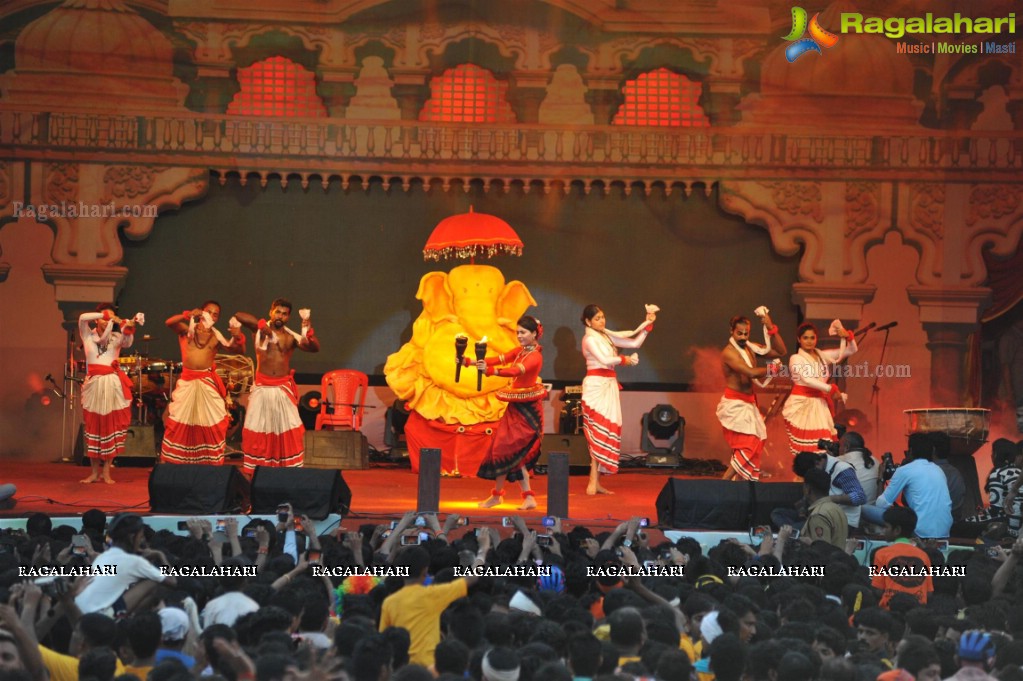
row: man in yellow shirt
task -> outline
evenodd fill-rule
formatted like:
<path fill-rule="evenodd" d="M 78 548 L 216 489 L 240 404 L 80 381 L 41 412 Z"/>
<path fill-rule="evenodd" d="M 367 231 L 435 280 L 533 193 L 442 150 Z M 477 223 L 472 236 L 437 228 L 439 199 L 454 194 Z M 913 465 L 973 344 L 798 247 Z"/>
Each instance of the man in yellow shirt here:
<path fill-rule="evenodd" d="M 408 546 L 399 553 L 394 563 L 395 567 L 409 569 L 403 588 L 385 599 L 382 606 L 379 627 L 380 632 L 392 626 L 405 628 L 410 634 L 409 662 L 431 668 L 434 664 L 434 649 L 441 639 L 440 616 L 450 603 L 467 595 L 468 590 L 477 580 L 475 574 L 460 578 L 449 583 L 425 586 L 430 557 L 427 551 L 419 546 Z M 483 556 L 478 556 L 476 563 L 482 564 Z"/>

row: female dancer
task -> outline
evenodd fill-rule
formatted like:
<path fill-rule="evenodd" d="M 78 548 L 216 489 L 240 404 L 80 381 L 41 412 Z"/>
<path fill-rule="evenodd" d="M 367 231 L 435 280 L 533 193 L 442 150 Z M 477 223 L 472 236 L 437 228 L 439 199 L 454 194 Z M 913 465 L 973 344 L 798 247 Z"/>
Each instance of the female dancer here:
<path fill-rule="evenodd" d="M 91 463 L 91 474 L 80 482 L 91 483 L 102 478 L 105 483 L 114 484 L 110 472 L 114 458 L 123 453 L 131 414 L 130 409 L 132 384 L 119 367 L 119 356 L 122 349 L 132 346 L 135 331 L 134 320 L 125 321 L 117 317 L 111 304 L 99 304 L 95 312 L 79 315 L 79 330 L 86 356 L 87 376 L 82 388 L 85 452 Z M 95 322 L 95 331 L 90 326 L 90 322 Z"/>
<path fill-rule="evenodd" d="M 512 352 L 489 357 L 476 362 L 477 369 L 489 376 L 515 377 L 514 382 L 496 393 L 499 399 L 509 404 L 493 436 L 490 448 L 480 466 L 477 477 L 496 481 L 489 498 L 477 505 L 483 508 L 489 508 L 502 503 L 504 492 L 503 486 L 506 479 L 510 482 L 519 481 L 523 502 L 519 509 L 526 510 L 537 507 L 534 492 L 530 490 L 529 473 L 539 456 L 543 430 L 543 400 L 548 392 L 538 378 L 542 365 L 542 349 L 538 342 L 543 332 L 542 324 L 533 316 L 525 315 L 518 320 L 516 332 L 520 347 Z M 462 363 L 467 366 L 473 362 L 465 356 Z"/>
<path fill-rule="evenodd" d="M 845 330 L 840 321 L 834 320 L 829 330 L 830 334 L 841 336 L 840 348 L 828 350 L 817 350 L 818 331 L 813 324 L 805 323 L 798 327 L 799 350 L 790 357 L 789 366 L 793 387 L 782 411 L 790 441 L 790 449 L 793 456 L 803 451 L 819 452 L 818 439 L 837 440 L 834 423 L 835 399 L 846 400 L 837 385 L 827 383 L 834 365 L 858 351 L 854 333 Z"/>
<path fill-rule="evenodd" d="M 639 360 L 636 352 L 627 357 L 616 353 L 615 347 L 639 348 L 645 340 L 656 318 L 657 306 L 648 304 L 645 322 L 634 331 L 616 332 L 607 330 L 604 312 L 595 303 L 584 307 L 581 319 L 586 327 L 582 343 L 582 351 L 586 361 L 587 371 L 582 386 L 583 428 L 592 460 L 587 495 L 612 493 L 599 484 L 600 471 L 612 474 L 617 472 L 620 453 L 622 420 L 619 390 L 614 367 L 620 365 L 637 365 Z"/>

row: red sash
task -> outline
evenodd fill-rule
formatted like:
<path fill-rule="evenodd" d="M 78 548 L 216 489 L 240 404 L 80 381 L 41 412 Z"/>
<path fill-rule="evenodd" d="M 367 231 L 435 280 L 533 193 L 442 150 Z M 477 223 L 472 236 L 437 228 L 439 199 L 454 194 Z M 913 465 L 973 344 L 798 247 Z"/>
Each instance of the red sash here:
<path fill-rule="evenodd" d="M 614 378 L 616 377 L 616 372 L 611 369 L 590 369 L 586 371 L 586 376 L 594 376 Z"/>
<path fill-rule="evenodd" d="M 816 389 L 800 385 L 794 385 L 791 392 L 792 395 L 823 399 L 827 404 L 833 419 L 836 412 L 833 399 L 829 393 Z"/>
<path fill-rule="evenodd" d="M 298 405 L 298 392 L 297 385 L 294 379 L 294 369 L 288 375 L 277 377 L 271 377 L 259 372 L 255 373 L 255 384 L 260 386 L 277 387 L 283 387 L 289 392 L 289 397 L 294 404 Z"/>
<path fill-rule="evenodd" d="M 227 396 L 227 391 L 220 376 L 215 372 L 215 365 L 205 370 L 199 370 L 183 368 L 181 373 L 180 380 L 195 380 L 206 381 L 223 397 Z"/>
<path fill-rule="evenodd" d="M 741 392 L 730 388 L 725 388 L 724 395 L 725 399 L 731 399 L 743 401 L 755 405 L 757 404 L 756 396 L 754 394 Z"/>
<path fill-rule="evenodd" d="M 134 386 L 131 380 L 128 378 L 117 364 L 111 366 L 98 364 L 89 364 L 87 368 L 87 376 L 98 376 L 116 374 L 121 382 L 125 399 L 132 400 L 132 393 Z"/>

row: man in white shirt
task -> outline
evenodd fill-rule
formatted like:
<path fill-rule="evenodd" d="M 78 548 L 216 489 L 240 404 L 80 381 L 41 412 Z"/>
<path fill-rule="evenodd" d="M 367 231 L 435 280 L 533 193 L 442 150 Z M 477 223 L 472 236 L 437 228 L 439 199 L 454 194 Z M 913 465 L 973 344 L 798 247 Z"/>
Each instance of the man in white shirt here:
<path fill-rule="evenodd" d="M 167 563 L 161 552 L 142 549 L 145 524 L 138 514 L 129 513 L 116 516 L 109 525 L 107 533 L 113 545 L 93 560 L 93 568 L 100 572 L 102 568 L 110 566 L 109 574 L 96 574 L 74 601 L 83 613 L 98 612 L 112 616 L 125 612 L 132 612 L 151 594 L 157 583 L 176 587 L 176 579 L 172 576 L 165 575 L 146 558 L 153 557 Z"/>

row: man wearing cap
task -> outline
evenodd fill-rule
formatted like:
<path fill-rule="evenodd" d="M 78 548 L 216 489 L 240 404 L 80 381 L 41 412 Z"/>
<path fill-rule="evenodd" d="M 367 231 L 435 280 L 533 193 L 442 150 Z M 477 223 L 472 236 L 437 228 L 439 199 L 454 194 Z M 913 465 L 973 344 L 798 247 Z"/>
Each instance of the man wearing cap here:
<path fill-rule="evenodd" d="M 195 658 L 182 653 L 190 628 L 189 619 L 187 614 L 183 609 L 175 607 L 164 607 L 159 612 L 162 629 L 162 644 L 156 653 L 155 660 L 156 664 L 172 658 L 181 661 L 189 670 L 195 666 Z"/>
<path fill-rule="evenodd" d="M 482 681 L 519 681 L 521 666 L 519 655 L 513 650 L 503 647 L 495 647 L 486 652 L 482 661 Z"/>
<path fill-rule="evenodd" d="M 946 681 L 994 681 L 994 677 L 988 674 L 996 653 L 995 644 L 990 634 L 979 630 L 968 630 L 960 636 L 956 658 L 960 666 L 960 670 Z"/>

